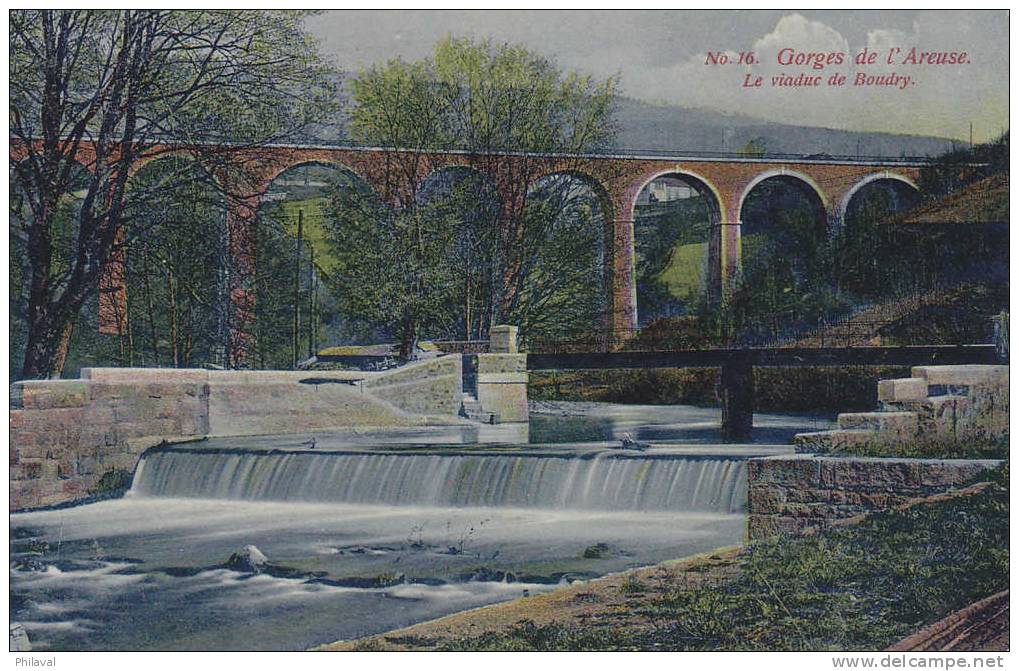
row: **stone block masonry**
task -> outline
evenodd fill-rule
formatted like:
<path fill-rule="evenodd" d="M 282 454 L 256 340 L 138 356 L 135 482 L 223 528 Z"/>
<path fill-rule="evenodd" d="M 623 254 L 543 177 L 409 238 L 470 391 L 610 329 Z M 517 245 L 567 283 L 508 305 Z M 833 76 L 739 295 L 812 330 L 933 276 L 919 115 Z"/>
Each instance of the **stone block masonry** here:
<path fill-rule="evenodd" d="M 958 487 L 975 478 L 982 472 L 1001 464 L 996 460 L 954 460 L 839 457 L 816 455 L 793 455 L 750 459 L 748 466 L 748 535 L 750 540 L 781 534 L 794 534 L 827 528 L 834 520 L 890 508 L 916 498 L 944 492 Z"/>
<path fill-rule="evenodd" d="M 527 379 L 526 354 L 479 354 L 477 358 L 477 399 L 484 411 L 498 416 L 499 422 L 528 422 Z"/>
<path fill-rule="evenodd" d="M 179 440 L 204 436 L 208 431 L 208 385 L 185 379 L 175 379 L 172 370 L 163 377 L 147 376 L 133 383 L 80 380 L 25 381 L 13 384 L 10 415 L 10 507 L 15 510 L 58 504 L 83 498 L 94 492 L 101 477 L 107 472 L 119 470 L 132 471 L 141 452 L 165 440 Z"/>
<path fill-rule="evenodd" d="M 112 471 L 133 471 L 142 452 L 164 441 L 170 442 L 214 436 L 296 433 L 353 427 L 391 427 L 455 423 L 461 400 L 461 357 L 450 355 L 384 372 L 318 371 L 215 371 L 196 369 L 95 368 L 82 370 L 82 379 L 22 381 L 11 386 L 10 435 L 10 509 L 19 510 L 55 505 L 83 499 L 94 493 L 102 476 Z"/>
<path fill-rule="evenodd" d="M 997 440 L 1009 434 L 1009 367 L 1004 365 L 947 365 L 914 367 L 910 378 L 883 380 L 878 383 L 878 399 L 881 407 L 870 413 L 843 413 L 838 416 L 838 429 L 800 434 L 795 439 L 798 451 L 814 453 L 847 452 L 864 447 L 922 446 L 948 442 Z"/>

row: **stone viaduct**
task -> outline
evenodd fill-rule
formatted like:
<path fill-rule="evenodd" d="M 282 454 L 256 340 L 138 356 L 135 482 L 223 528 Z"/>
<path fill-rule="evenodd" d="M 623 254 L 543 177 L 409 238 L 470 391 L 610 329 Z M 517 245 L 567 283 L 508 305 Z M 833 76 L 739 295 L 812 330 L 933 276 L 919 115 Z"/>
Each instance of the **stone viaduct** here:
<path fill-rule="evenodd" d="M 634 213 L 639 193 L 657 177 L 679 177 L 706 198 L 711 212 L 707 282 L 709 295 L 723 296 L 740 271 L 740 235 L 743 205 L 749 194 L 765 181 L 779 180 L 805 191 L 823 210 L 829 232 L 837 230 L 854 195 L 864 186 L 876 182 L 904 184 L 916 190 L 922 159 L 830 157 L 826 155 L 761 157 L 640 153 L 568 155 L 505 152 L 482 154 L 459 151 L 425 151 L 342 146 L 267 145 L 250 148 L 223 148 L 238 169 L 214 171 L 226 194 L 229 254 L 232 261 L 230 289 L 233 325 L 249 323 L 252 317 L 258 209 L 273 180 L 289 169 L 309 164 L 331 165 L 356 177 L 389 204 L 397 207 L 412 200 L 428 176 L 445 169 L 468 168 L 486 176 L 500 200 L 502 218 L 509 220 L 521 213 L 528 186 L 544 177 L 565 173 L 584 181 L 599 197 L 605 222 L 605 260 L 607 331 L 622 334 L 637 325 L 634 238 Z M 107 290 L 101 296 L 101 330 L 117 334 L 122 327 L 115 316 L 126 295 L 117 259 L 112 260 L 107 275 Z M 232 328 L 230 364 L 243 368 L 250 346 L 246 329 Z M 132 169 L 137 170 L 147 161 L 176 152 L 190 153 L 187 146 L 153 147 Z M 86 144 L 78 149 L 77 159 L 88 169 L 92 152 Z M 24 148 L 11 147 L 11 160 L 24 158 Z"/>

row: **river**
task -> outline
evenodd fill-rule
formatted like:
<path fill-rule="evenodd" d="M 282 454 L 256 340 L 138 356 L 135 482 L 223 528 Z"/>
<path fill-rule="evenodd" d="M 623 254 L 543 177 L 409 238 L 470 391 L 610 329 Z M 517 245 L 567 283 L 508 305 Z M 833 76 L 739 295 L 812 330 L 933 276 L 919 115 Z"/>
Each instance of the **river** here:
<path fill-rule="evenodd" d="M 557 585 L 739 543 L 745 530 L 746 457 L 787 451 L 792 433 L 825 427 L 820 419 L 758 414 L 753 445 L 719 445 L 716 410 L 677 406 L 627 406 L 600 404 L 537 404 L 530 425 L 431 427 L 401 431 L 341 432 L 304 436 L 213 439 L 149 451 L 137 468 L 131 490 L 122 498 L 60 509 L 12 514 L 11 619 L 23 623 L 35 650 L 292 650 L 386 631 L 461 610 L 552 589 Z M 270 569 L 256 575 L 226 569 L 224 564 L 232 553 L 252 543 L 270 559 Z M 616 449 L 623 434 L 652 445 L 644 452 Z"/>

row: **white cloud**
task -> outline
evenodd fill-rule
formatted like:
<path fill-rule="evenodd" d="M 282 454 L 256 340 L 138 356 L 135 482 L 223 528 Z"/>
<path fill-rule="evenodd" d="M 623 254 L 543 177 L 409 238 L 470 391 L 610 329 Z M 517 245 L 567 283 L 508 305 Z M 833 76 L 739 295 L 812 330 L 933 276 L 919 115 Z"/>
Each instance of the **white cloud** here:
<path fill-rule="evenodd" d="M 629 94 L 646 99 L 743 114 L 779 122 L 842 128 L 923 134 L 962 138 L 967 134 L 969 121 L 973 121 L 977 140 L 996 136 L 1007 124 L 1007 41 L 985 34 L 962 15 L 949 21 L 945 14 L 921 15 L 914 23 L 912 31 L 875 27 L 866 33 L 866 43 L 852 45 L 837 29 L 820 21 L 811 20 L 797 13 L 782 17 L 771 31 L 749 45 L 723 45 L 731 61 L 739 50 L 753 49 L 760 63 L 752 67 L 734 65 L 705 65 L 706 53 L 700 53 L 674 65 L 641 72 L 623 72 L 623 84 Z M 914 46 L 927 51 L 966 50 L 973 61 L 972 65 L 919 67 L 885 63 L 889 48 L 896 46 L 906 50 Z M 816 69 L 808 65 L 780 65 L 776 55 L 785 48 L 804 53 L 845 53 L 845 63 Z M 852 86 L 857 72 L 910 76 L 913 83 L 904 88 Z M 810 88 L 771 87 L 771 77 L 782 74 L 795 76 L 801 73 L 822 77 L 821 86 Z M 856 65 L 852 59 L 865 47 L 878 52 L 877 63 L 866 66 Z M 743 86 L 747 73 L 765 78 L 761 88 L 747 88 Z M 837 89 L 826 85 L 833 72 L 846 75 L 846 85 Z"/>

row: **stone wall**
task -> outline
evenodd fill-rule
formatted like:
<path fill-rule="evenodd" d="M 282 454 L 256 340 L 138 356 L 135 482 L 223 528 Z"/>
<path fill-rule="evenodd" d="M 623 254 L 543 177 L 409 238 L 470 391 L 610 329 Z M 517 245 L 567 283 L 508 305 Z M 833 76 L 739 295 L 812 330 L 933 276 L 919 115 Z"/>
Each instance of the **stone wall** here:
<path fill-rule="evenodd" d="M 53 505 L 85 498 L 94 493 L 102 476 L 112 471 L 133 471 L 142 452 L 163 441 L 176 441 L 213 436 L 295 433 L 351 427 L 409 426 L 456 422 L 461 400 L 461 357 L 451 355 L 379 373 L 340 371 L 215 371 L 196 369 L 150 369 L 104 368 L 83 369 L 80 380 L 46 380 L 18 382 L 11 386 L 10 437 L 10 508 L 16 510 Z"/>
<path fill-rule="evenodd" d="M 893 507 L 914 498 L 950 490 L 974 478 L 980 473 L 1001 463 L 995 460 L 955 460 L 836 457 L 816 455 L 785 455 L 750 459 L 748 466 L 748 537 L 752 540 L 778 534 L 792 534 L 825 528 L 834 520 Z"/>
<path fill-rule="evenodd" d="M 811 453 L 848 452 L 865 448 L 892 448 L 902 446 L 937 449 L 938 445 L 963 441 L 994 441 L 1009 435 L 1009 367 L 1005 365 L 946 365 L 942 366 L 920 366 L 912 368 L 912 377 L 878 381 L 879 408 L 871 412 L 840 413 L 837 420 L 838 429 L 800 434 L 794 438 L 798 451 Z"/>
<path fill-rule="evenodd" d="M 174 440 L 201 437 L 208 432 L 208 385 L 177 379 L 170 372 L 163 380 L 132 383 L 96 382 L 84 380 L 25 381 L 12 386 L 12 408 L 10 412 L 10 508 L 16 510 L 57 504 L 82 498 L 94 493 L 102 475 L 115 470 L 133 471 L 140 453 L 165 439 Z"/>
<path fill-rule="evenodd" d="M 362 386 L 377 397 L 388 400 L 396 407 L 406 412 L 439 415 L 458 415 L 462 393 L 462 356 L 443 356 L 411 366 L 406 366 L 378 376 L 366 378 Z"/>
<path fill-rule="evenodd" d="M 477 359 L 477 399 L 485 412 L 497 414 L 499 422 L 528 422 L 527 381 L 526 354 L 478 354 Z"/>

